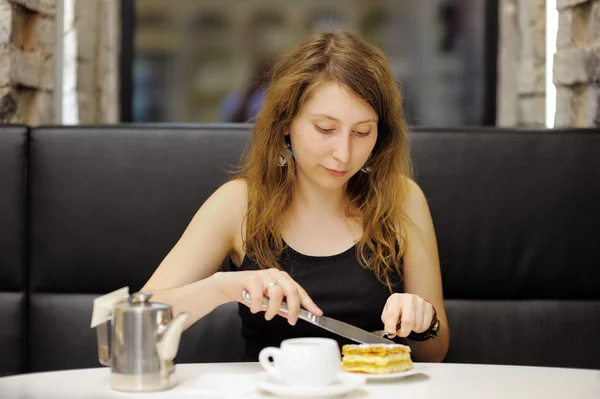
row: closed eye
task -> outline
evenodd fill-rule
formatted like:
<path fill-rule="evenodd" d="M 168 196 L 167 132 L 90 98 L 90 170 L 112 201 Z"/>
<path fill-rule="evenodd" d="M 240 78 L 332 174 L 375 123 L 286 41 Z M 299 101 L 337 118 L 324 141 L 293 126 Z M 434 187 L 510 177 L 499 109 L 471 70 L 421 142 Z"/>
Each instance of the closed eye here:
<path fill-rule="evenodd" d="M 335 129 L 326 129 L 321 127 L 317 125 L 315 125 L 315 128 L 319 131 L 323 133 L 330 133 L 335 131 Z M 370 134 L 370 130 L 365 132 L 359 131 L 354 131 L 358 136 L 363 137 L 364 137 Z"/>
<path fill-rule="evenodd" d="M 319 131 L 323 133 L 330 133 L 334 131 L 336 129 L 329 129 L 321 128 L 320 126 L 316 125 L 315 124 L 315 128 Z"/>

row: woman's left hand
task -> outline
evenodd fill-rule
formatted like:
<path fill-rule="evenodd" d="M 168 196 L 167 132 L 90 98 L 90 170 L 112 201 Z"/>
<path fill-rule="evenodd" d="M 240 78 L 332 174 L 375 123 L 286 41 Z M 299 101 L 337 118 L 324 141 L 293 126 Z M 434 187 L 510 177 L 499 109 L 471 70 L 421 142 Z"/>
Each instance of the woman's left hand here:
<path fill-rule="evenodd" d="M 426 331 L 431 325 L 436 312 L 432 304 L 417 295 L 404 293 L 396 293 L 391 295 L 388 299 L 381 315 L 381 319 L 384 324 L 384 328 L 387 333 L 389 338 L 400 337 L 407 337 L 411 332 L 420 333 Z"/>

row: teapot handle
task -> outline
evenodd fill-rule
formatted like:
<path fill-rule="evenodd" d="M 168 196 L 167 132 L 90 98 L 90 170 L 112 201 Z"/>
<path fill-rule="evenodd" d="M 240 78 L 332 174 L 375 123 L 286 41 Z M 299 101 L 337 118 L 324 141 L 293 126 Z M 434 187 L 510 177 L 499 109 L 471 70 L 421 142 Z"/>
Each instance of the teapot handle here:
<path fill-rule="evenodd" d="M 103 323 L 96 327 L 97 340 L 98 354 L 98 358 L 100 363 L 105 366 L 112 366 L 111 345 L 111 322 L 110 320 Z"/>
<path fill-rule="evenodd" d="M 129 297 L 129 287 L 122 288 L 94 299 L 91 324 L 91 328 L 96 328 L 98 354 L 98 358 L 101 364 L 105 366 L 112 366 L 111 332 L 112 328 L 113 310 L 115 305 L 119 302 L 125 300 Z"/>
<path fill-rule="evenodd" d="M 158 326 L 157 352 L 162 361 L 169 361 L 174 359 L 177 353 L 181 336 L 183 332 L 184 325 L 189 315 L 189 312 L 182 312 L 166 324 L 162 324 Z"/>

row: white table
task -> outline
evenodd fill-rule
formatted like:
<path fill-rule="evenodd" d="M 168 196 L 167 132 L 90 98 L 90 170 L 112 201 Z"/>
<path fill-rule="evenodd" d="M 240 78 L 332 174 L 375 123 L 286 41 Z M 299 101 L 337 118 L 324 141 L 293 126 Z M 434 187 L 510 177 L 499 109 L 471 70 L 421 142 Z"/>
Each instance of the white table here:
<path fill-rule="evenodd" d="M 410 376 L 392 382 L 378 383 L 368 383 L 362 388 L 346 395 L 347 398 L 452 399 L 488 399 L 492 398 L 513 399 L 521 398 L 560 399 L 600 399 L 600 370 L 484 365 L 450 364 L 416 364 L 424 367 L 424 373 Z M 197 384 L 198 378 L 209 373 L 239 373 L 248 378 L 248 374 L 263 371 L 258 363 L 219 363 L 215 364 L 177 364 L 176 374 L 177 386 L 171 390 L 160 393 L 141 393 L 137 394 L 121 393 L 110 389 L 108 385 L 109 368 L 98 368 L 26 374 L 0 378 L 0 398 L 38 399 L 71 398 L 83 399 L 142 398 L 148 399 L 169 398 L 223 398 L 223 396 L 204 394 L 191 394 L 181 389 L 193 382 Z M 246 397 L 253 398 L 272 398 L 276 397 L 266 393 L 254 393 Z"/>

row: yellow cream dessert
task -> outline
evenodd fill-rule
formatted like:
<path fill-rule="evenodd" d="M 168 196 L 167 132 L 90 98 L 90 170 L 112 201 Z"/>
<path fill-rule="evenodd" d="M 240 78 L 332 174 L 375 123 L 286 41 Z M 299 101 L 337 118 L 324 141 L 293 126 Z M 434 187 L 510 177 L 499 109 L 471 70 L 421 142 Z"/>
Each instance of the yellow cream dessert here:
<path fill-rule="evenodd" d="M 342 370 L 348 372 L 372 374 L 384 374 L 400 372 L 410 370 L 413 366 L 412 360 L 410 354 L 410 347 L 405 345 L 397 344 L 350 344 L 342 346 Z"/>

